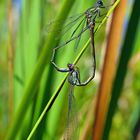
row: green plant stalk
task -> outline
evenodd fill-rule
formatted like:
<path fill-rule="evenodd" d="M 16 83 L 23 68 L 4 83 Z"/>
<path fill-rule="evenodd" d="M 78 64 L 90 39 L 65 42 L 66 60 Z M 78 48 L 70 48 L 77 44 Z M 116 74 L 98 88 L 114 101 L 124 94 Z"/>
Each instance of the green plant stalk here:
<path fill-rule="evenodd" d="M 136 33 L 140 17 L 139 10 L 140 1 L 139 0 L 135 0 L 133 9 L 132 13 L 128 26 L 124 42 L 122 49 L 118 66 L 116 75 L 113 86 L 112 91 L 112 95 L 107 116 L 105 126 L 103 137 L 103 140 L 108 140 L 109 134 L 111 127 L 113 117 L 115 113 L 115 109 L 117 108 L 117 104 L 119 97 L 120 97 L 123 86 L 124 80 L 126 75 L 128 63 L 131 57 L 132 52 L 134 48 L 133 44 L 134 44 Z"/>
<path fill-rule="evenodd" d="M 47 52 L 51 52 L 52 42 L 54 42 L 55 34 L 56 36 L 55 31 L 52 31 L 51 35 L 50 35 L 46 44 L 42 51 L 40 56 L 38 60 L 34 71 L 30 78 L 27 82 L 25 86 L 25 88 L 23 92 L 23 97 L 19 105 L 15 114 L 14 119 L 8 131 L 6 139 L 9 140 L 15 139 L 15 138 L 22 123 L 24 117 L 31 101 L 32 99 L 35 95 L 35 91 L 39 82 L 41 78 L 41 76 L 46 66 L 47 65 L 48 65 L 50 60 L 51 54 Z M 75 1 L 76 0 L 65 0 L 62 6 L 60 13 L 58 15 L 56 20 L 62 19 L 62 16 L 65 20 L 71 8 Z M 53 29 L 58 29 L 57 24 L 55 24 Z M 63 24 L 62 22 L 61 27 Z M 19 124 L 20 121 L 20 126 Z"/>
<path fill-rule="evenodd" d="M 38 126 L 43 118 L 45 114 L 50 108 L 55 100 L 64 84 L 65 81 L 68 75 L 69 74 L 65 74 L 64 78 L 61 82 L 61 83 L 56 90 L 46 106 L 40 116 L 33 128 L 30 133 L 27 139 L 28 140 L 30 140 Z M 106 21 L 109 16 L 113 11 L 120 1 L 121 0 L 117 0 L 112 7 L 111 7 L 106 16 L 102 21 L 100 25 L 98 26 L 97 31 L 101 28 L 101 27 Z M 78 55 L 73 63 L 74 64 L 76 64 L 78 62 L 82 55 L 85 51 L 90 43 L 90 39 L 89 39 L 86 44 L 85 44 L 83 48 L 80 52 L 79 55 Z"/>

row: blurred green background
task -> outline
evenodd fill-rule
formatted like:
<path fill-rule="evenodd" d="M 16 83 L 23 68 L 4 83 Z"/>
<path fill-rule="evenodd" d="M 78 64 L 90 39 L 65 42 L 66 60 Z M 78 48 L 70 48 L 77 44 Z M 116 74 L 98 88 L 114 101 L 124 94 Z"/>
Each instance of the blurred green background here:
<path fill-rule="evenodd" d="M 20 0 L 1 0 L 0 3 L 0 139 L 11 139 L 23 140 L 27 138 L 43 110 L 50 100 L 51 97 L 56 93 L 58 88 L 60 88 L 60 92 L 50 110 L 45 115 L 32 137 L 32 139 L 49 140 L 57 140 L 62 139 L 66 124 L 68 96 L 68 85 L 66 81 L 63 87 L 62 81 L 65 75 L 56 71 L 50 62 L 53 48 L 60 43 L 65 41 L 71 33 L 67 33 L 63 38 L 59 33 L 55 32 L 54 28 L 59 26 L 63 29 L 62 25 L 57 25 L 57 19 L 65 20 L 69 17 L 83 12 L 94 4 L 96 0 L 91 0 L 87 1 L 83 0 Z M 116 82 L 124 78 L 124 83 L 112 85 L 112 96 L 110 104 L 108 108 L 111 108 L 113 100 L 116 111 L 108 115 L 106 122 L 105 128 L 111 125 L 109 132 L 104 131 L 104 135 L 110 135 L 103 139 L 116 140 L 140 140 L 140 40 L 139 42 L 140 34 L 139 13 L 134 3 L 139 4 L 138 0 L 128 0 L 127 3 L 125 17 L 122 30 L 120 44 L 118 48 L 118 62 L 116 66 L 117 71 L 115 77 Z M 105 29 L 110 26 L 111 19 L 109 18 L 108 23 L 102 25 L 101 29 L 97 32 L 95 37 L 96 57 L 97 66 L 96 73 L 96 77 L 87 86 L 81 87 L 75 87 L 74 93 L 78 110 L 77 114 L 78 118 L 78 124 L 80 132 L 79 139 L 85 139 L 83 135 L 86 135 L 86 140 L 92 140 L 93 121 L 95 117 L 94 111 L 96 106 L 96 100 L 101 79 L 104 60 L 106 41 L 107 43 L 107 35 L 109 31 Z M 62 67 L 66 67 L 68 62 L 73 62 L 89 38 L 89 34 L 87 33 L 82 36 L 77 52 L 74 51 L 74 41 L 62 49 L 56 56 L 55 61 Z M 80 69 L 81 78 L 83 82 L 88 77 L 92 70 L 90 48 L 90 44 L 88 48 L 84 53 L 77 65 Z M 129 28 L 134 24 L 135 30 L 131 32 L 133 37 L 127 36 Z M 132 44 L 128 50 L 128 52 L 125 51 L 125 42 Z M 124 62 L 128 63 L 127 67 L 120 67 L 123 66 L 119 62 Z M 108 5 L 112 3 L 111 1 L 104 0 L 104 4 Z M 118 96 L 113 90 L 118 89 Z M 131 20 L 132 12 L 135 20 Z M 137 11 L 132 11 L 134 7 Z M 113 120 L 112 123 L 107 120 Z M 123 73 L 119 75 L 119 71 Z M 127 56 L 127 53 L 132 55 Z"/>

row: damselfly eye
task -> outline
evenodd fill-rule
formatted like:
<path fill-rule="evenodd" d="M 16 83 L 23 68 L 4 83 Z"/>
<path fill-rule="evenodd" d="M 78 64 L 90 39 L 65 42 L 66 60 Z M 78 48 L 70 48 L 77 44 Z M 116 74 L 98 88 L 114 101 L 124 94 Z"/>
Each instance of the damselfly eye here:
<path fill-rule="evenodd" d="M 99 6 L 103 6 L 103 2 L 100 0 L 97 2 Z"/>

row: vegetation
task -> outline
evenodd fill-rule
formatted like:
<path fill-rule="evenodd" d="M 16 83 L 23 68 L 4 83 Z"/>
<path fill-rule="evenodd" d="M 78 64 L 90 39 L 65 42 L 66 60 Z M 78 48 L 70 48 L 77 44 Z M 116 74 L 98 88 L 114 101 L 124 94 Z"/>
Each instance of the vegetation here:
<path fill-rule="evenodd" d="M 12 140 L 29 139 L 59 140 L 64 138 L 68 107 L 68 92 L 69 88 L 67 80 L 67 74 L 63 74 L 57 71 L 50 63 L 53 48 L 59 44 L 66 41 L 71 31 L 63 36 L 58 30 L 63 30 L 65 22 L 69 21 L 71 16 L 83 12 L 94 4 L 95 0 L 87 2 L 83 0 L 65 0 L 49 1 L 37 0 L 31 1 L 25 0 L 9 1 L 0 1 L 0 89 L 0 139 Z M 96 59 L 97 65 L 95 78 L 87 85 L 82 87 L 75 86 L 74 94 L 76 99 L 77 109 L 77 123 L 80 131 L 79 136 L 79 140 L 132 140 L 136 140 L 140 139 L 140 130 L 139 126 L 140 120 L 140 85 L 139 87 L 140 79 L 140 44 L 139 40 L 140 36 L 140 26 L 139 21 L 140 17 L 139 10 L 140 0 L 135 0 L 129 4 L 125 1 L 116 0 L 113 6 L 108 7 L 106 11 L 106 16 L 102 17 L 95 35 L 95 39 Z M 60 50 L 55 57 L 55 62 L 62 67 L 66 67 L 68 62 L 72 62 L 79 68 L 82 81 L 86 79 L 92 71 L 92 61 L 90 51 L 90 36 L 86 32 L 82 37 L 77 50 L 74 50 L 75 42 L 73 41 Z M 109 5 L 112 3 L 104 0 L 105 5 Z"/>

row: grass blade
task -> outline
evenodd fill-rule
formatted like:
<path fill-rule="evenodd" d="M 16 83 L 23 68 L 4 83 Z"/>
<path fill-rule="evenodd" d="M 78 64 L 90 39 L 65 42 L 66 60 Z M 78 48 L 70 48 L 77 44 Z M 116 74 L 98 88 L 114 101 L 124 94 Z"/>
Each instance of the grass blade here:
<path fill-rule="evenodd" d="M 108 112 L 106 121 L 105 126 L 103 137 L 103 140 L 108 140 L 109 134 L 111 127 L 113 117 L 115 113 L 115 109 L 117 108 L 117 102 L 121 94 L 122 89 L 125 77 L 127 70 L 127 66 L 133 50 L 134 48 L 133 46 L 135 37 L 136 35 L 136 31 L 137 29 L 140 16 L 139 12 L 139 8 L 140 2 L 139 0 L 135 0 L 133 9 L 129 24 L 127 30 L 126 35 L 122 49 L 122 51 L 120 57 L 119 64 L 117 69 L 117 73 L 116 74 L 115 79 L 112 90 L 112 95 L 110 103 Z"/>

